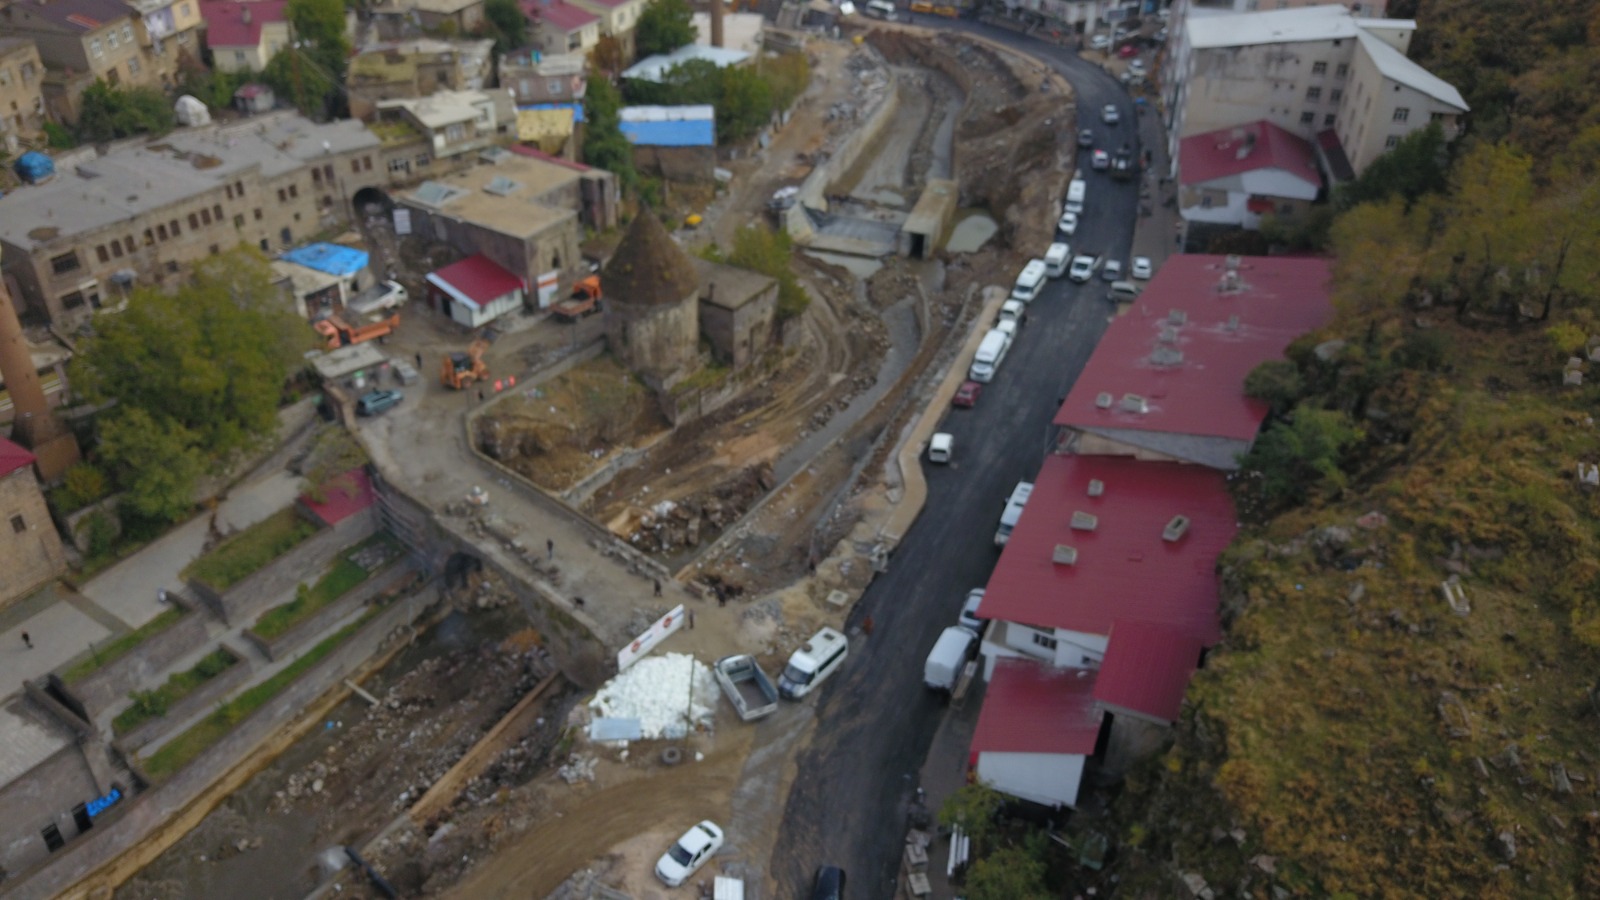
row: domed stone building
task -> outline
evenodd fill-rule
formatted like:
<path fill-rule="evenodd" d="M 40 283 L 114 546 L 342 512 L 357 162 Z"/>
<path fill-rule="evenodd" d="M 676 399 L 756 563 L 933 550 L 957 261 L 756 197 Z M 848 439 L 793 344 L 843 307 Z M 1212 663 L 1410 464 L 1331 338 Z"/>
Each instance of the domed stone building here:
<path fill-rule="evenodd" d="M 694 372 L 699 365 L 699 312 L 700 276 L 692 261 L 669 235 L 653 213 L 646 211 L 637 216 L 601 274 L 604 322 L 610 350 L 623 365 L 640 376 L 653 390 L 666 391 Z"/>

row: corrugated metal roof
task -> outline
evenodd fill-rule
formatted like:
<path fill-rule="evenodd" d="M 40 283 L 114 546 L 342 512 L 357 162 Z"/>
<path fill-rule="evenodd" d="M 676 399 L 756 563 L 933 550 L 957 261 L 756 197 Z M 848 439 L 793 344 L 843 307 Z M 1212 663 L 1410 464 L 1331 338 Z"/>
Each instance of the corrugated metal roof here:
<path fill-rule="evenodd" d="M 972 759 L 985 752 L 1089 755 L 1094 752 L 1103 717 L 1092 699 L 1097 674 L 1091 669 L 1058 668 L 1028 659 L 1008 657 L 997 659 L 985 693 L 983 705 L 970 748 Z"/>
<path fill-rule="evenodd" d="M 1175 722 L 1179 717 L 1186 688 L 1198 664 L 1203 646 L 1194 636 L 1171 626 L 1120 619 L 1113 623 L 1108 645 L 1094 689 L 1094 699 L 1116 712 L 1126 710 L 1164 722 Z"/>
<path fill-rule="evenodd" d="M 0 477 L 6 476 L 18 470 L 31 465 L 35 460 L 35 456 L 27 449 L 11 441 L 0 437 Z"/>
<path fill-rule="evenodd" d="M 460 301 L 474 307 L 481 309 L 496 299 L 523 288 L 522 282 L 514 275 L 484 255 L 479 254 L 467 258 L 429 274 L 426 280 Z"/>

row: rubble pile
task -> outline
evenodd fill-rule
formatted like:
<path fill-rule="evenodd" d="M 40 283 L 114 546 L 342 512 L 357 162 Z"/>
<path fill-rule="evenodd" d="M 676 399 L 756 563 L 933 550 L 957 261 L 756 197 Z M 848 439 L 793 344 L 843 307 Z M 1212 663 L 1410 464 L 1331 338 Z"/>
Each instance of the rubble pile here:
<path fill-rule="evenodd" d="M 577 754 L 569 756 L 569 761 L 557 770 L 558 776 L 568 784 L 575 784 L 580 782 L 593 782 L 595 778 L 595 768 L 599 760 L 598 756 Z"/>
<path fill-rule="evenodd" d="M 637 524 L 627 539 L 635 548 L 648 553 L 668 552 L 684 547 L 696 547 L 740 518 L 757 500 L 774 486 L 775 480 L 770 462 L 744 469 L 707 491 L 676 501 L 657 502 L 637 517 Z"/>

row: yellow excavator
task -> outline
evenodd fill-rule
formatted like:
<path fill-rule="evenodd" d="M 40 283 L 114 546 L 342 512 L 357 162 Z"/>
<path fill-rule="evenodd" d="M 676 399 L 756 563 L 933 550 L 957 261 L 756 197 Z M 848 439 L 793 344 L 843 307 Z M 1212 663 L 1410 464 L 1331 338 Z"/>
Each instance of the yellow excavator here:
<path fill-rule="evenodd" d="M 441 371 L 441 383 L 446 387 L 458 390 L 465 390 L 475 383 L 481 382 L 489 378 L 489 368 L 482 358 L 489 346 L 488 342 L 480 338 L 473 341 L 465 352 L 452 352 L 443 357 Z"/>

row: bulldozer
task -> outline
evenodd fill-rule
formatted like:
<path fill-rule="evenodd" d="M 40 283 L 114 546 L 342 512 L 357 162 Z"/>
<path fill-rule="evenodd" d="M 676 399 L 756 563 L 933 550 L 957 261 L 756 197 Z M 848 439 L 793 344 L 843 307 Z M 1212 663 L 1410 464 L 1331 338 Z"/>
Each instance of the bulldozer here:
<path fill-rule="evenodd" d="M 446 387 L 458 390 L 465 390 L 475 383 L 485 381 L 489 376 L 489 368 L 482 358 L 489 346 L 488 342 L 480 338 L 473 341 L 465 352 L 452 352 L 443 357 L 441 369 L 441 383 Z"/>

